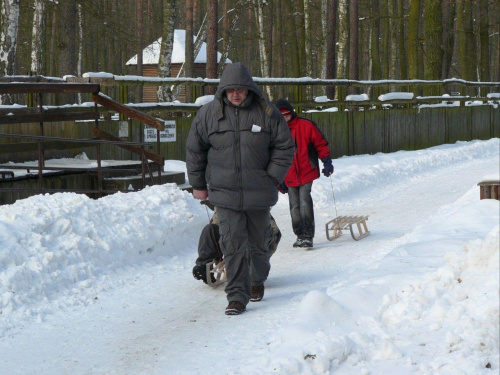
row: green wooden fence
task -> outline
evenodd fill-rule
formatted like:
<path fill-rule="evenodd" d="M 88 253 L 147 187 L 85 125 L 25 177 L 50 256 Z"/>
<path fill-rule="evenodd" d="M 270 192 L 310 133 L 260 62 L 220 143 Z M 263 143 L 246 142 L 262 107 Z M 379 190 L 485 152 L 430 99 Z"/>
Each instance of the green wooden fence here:
<path fill-rule="evenodd" d="M 478 139 L 485 140 L 496 137 L 500 137 L 500 108 L 485 105 L 481 106 L 460 107 L 412 108 L 382 110 L 331 112 L 320 112 L 301 114 L 301 116 L 312 119 L 319 127 L 330 144 L 332 156 L 336 158 L 347 155 L 374 154 L 380 152 L 387 153 L 403 150 L 417 150 L 439 145 Z M 176 120 L 177 141 L 173 143 L 162 143 L 160 153 L 167 159 L 180 160 L 185 161 L 185 148 L 186 140 L 193 117 L 183 117 Z"/>

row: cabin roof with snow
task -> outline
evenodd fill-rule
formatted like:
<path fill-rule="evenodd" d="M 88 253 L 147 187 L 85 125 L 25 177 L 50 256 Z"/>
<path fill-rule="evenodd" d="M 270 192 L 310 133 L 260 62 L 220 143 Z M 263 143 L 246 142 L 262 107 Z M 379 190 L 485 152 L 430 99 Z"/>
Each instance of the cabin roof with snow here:
<path fill-rule="evenodd" d="M 184 63 L 185 57 L 185 30 L 176 29 L 174 33 L 174 44 L 172 54 L 172 64 L 180 64 Z M 143 64 L 157 65 L 159 61 L 161 43 L 162 39 L 160 36 L 160 38 L 148 46 L 143 51 Z M 206 52 L 206 44 L 204 41 L 199 52 L 195 59 L 194 63 L 200 63 L 205 64 L 207 59 Z M 137 54 L 127 61 L 126 65 L 137 65 Z M 218 51 L 217 56 L 218 63 L 220 61 L 221 55 Z M 228 58 L 225 63 L 232 63 Z M 193 43 L 197 37 L 193 35 Z"/>

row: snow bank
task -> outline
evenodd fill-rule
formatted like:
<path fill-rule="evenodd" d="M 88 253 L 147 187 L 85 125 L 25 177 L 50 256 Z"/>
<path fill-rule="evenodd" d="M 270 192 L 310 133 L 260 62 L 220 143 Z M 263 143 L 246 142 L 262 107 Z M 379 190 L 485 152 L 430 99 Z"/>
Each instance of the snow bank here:
<path fill-rule="evenodd" d="M 0 208 L 0 312 L 6 321 L 12 313 L 41 317 L 52 301 L 56 300 L 61 305 L 90 304 L 95 293 L 86 289 L 98 285 L 106 287 L 106 278 L 112 273 L 119 273 L 123 268 L 144 267 L 146 263 L 154 264 L 176 256 L 177 251 L 182 250 L 194 231 L 200 232 L 204 222 L 205 210 L 188 192 L 179 190 L 175 184 L 148 187 L 137 193 L 119 193 L 96 200 L 74 193 L 64 193 L 34 196 Z M 175 238 L 175 242 L 166 240 Z"/>
<path fill-rule="evenodd" d="M 397 247 L 374 268 L 341 285 L 332 286 L 326 294 L 318 291 L 309 292 L 299 306 L 295 320 L 271 346 L 264 369 L 260 371 L 254 370 L 251 374 L 323 374 L 332 371 L 339 374 L 357 373 L 362 374 L 382 373 L 387 374 L 415 373 L 424 374 L 480 374 L 499 368 L 499 239 L 499 202 L 495 200 L 484 200 L 471 203 L 465 199 L 433 218 L 411 234 L 403 244 Z M 342 372 L 347 364 L 351 372 Z M 429 357 L 429 351 L 435 354 Z"/>

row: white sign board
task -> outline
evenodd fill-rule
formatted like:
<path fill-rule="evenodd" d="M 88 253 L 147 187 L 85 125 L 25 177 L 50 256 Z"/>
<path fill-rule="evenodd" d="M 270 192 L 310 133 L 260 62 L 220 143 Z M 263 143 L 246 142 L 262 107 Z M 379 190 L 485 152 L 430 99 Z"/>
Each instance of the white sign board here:
<path fill-rule="evenodd" d="M 165 130 L 160 131 L 160 142 L 176 142 L 176 126 L 175 121 L 165 121 Z M 157 142 L 157 130 L 154 128 L 149 126 L 145 126 L 144 131 L 144 142 Z"/>

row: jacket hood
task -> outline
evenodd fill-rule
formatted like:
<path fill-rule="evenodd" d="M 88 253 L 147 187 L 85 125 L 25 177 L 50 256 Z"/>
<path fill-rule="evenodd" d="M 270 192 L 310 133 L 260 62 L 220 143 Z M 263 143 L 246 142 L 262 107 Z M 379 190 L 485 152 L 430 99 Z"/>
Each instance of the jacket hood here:
<path fill-rule="evenodd" d="M 282 98 L 276 102 L 276 106 L 279 110 L 284 109 L 288 109 L 292 114 L 292 119 L 296 117 L 296 114 L 293 107 L 286 99 Z"/>
<path fill-rule="evenodd" d="M 264 99 L 263 94 L 254 81 L 250 73 L 244 64 L 240 62 L 236 62 L 238 63 L 227 64 L 223 72 L 217 89 L 215 94 L 215 98 L 220 101 L 224 98 L 224 93 L 227 89 L 238 88 L 246 89 L 256 94 L 259 98 Z"/>

